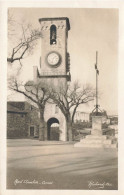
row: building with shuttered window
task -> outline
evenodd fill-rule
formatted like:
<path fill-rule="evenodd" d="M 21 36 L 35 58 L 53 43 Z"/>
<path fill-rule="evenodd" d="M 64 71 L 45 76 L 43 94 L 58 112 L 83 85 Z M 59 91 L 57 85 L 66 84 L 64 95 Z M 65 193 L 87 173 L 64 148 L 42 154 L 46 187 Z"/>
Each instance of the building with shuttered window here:
<path fill-rule="evenodd" d="M 34 106 L 25 101 L 23 102 L 16 102 L 10 101 L 8 102 L 7 103 L 7 138 L 19 138 L 38 137 L 39 131 L 39 127 L 40 121 L 38 109 Z"/>

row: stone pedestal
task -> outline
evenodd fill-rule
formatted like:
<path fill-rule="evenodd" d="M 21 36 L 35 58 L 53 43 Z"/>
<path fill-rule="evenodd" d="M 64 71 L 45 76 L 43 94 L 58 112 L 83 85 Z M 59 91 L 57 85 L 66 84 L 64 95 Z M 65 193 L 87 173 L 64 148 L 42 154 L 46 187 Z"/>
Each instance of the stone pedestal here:
<path fill-rule="evenodd" d="M 102 116 L 93 116 L 92 119 L 92 129 L 91 134 L 94 135 L 102 135 Z"/>
<path fill-rule="evenodd" d="M 108 136 L 106 135 L 102 135 L 102 116 L 93 116 L 92 119 L 92 126 L 91 135 L 87 135 L 86 138 L 79 140 L 81 141 L 77 143 L 73 146 L 75 147 L 79 147 L 92 148 L 117 148 L 117 146 L 116 139 Z"/>

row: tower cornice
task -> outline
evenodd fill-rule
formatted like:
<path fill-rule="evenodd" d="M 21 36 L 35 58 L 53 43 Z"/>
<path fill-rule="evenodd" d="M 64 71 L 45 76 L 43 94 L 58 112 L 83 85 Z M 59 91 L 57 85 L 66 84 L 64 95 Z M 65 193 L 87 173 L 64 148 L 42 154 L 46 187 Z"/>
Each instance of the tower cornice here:
<path fill-rule="evenodd" d="M 51 21 L 62 20 L 66 20 L 67 26 L 69 31 L 70 29 L 70 25 L 69 18 L 65 17 L 57 17 L 55 18 L 40 18 L 39 20 L 40 24 L 42 21 Z"/>

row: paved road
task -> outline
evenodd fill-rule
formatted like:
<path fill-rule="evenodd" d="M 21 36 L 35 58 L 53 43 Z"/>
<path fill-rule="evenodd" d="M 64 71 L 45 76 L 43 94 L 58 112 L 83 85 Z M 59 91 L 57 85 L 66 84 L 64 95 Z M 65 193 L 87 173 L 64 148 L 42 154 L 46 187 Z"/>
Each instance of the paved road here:
<path fill-rule="evenodd" d="M 22 140 L 8 140 L 7 157 L 8 155 L 7 164 L 7 188 L 10 189 L 82 189 L 111 190 L 115 190 L 118 188 L 117 179 L 118 175 L 117 162 L 117 149 L 98 149 L 78 148 L 74 148 L 73 143 L 53 142 L 40 142 L 37 140 L 20 139 Z"/>

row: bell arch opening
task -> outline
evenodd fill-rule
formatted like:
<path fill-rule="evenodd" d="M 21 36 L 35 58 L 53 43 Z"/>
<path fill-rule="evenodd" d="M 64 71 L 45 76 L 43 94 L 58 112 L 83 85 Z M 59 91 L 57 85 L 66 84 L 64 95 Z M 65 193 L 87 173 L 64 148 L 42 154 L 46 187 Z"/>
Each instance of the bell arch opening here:
<path fill-rule="evenodd" d="M 55 141 L 53 140 L 59 141 L 59 120 L 53 117 L 54 118 L 50 118 L 47 122 L 47 140 L 52 140 Z"/>
<path fill-rule="evenodd" d="M 51 25 L 50 30 L 50 45 L 56 44 L 58 42 L 56 41 L 57 33 L 56 26 L 55 25 Z"/>

